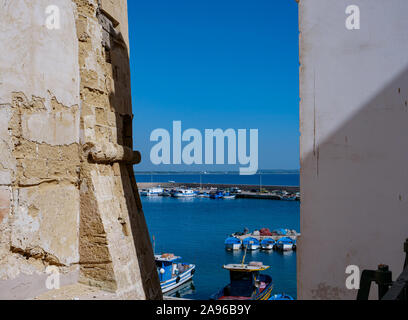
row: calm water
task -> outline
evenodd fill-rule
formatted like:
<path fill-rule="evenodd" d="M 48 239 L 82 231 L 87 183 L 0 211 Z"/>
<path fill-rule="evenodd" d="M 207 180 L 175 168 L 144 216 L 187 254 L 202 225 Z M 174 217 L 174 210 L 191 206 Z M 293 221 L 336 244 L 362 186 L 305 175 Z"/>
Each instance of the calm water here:
<path fill-rule="evenodd" d="M 271 229 L 280 228 L 294 229 L 299 232 L 299 202 L 291 201 L 258 200 L 252 199 L 219 200 L 192 198 L 194 199 L 180 199 L 160 197 L 142 197 L 144 210 L 151 237 L 155 236 L 155 249 L 156 253 L 170 252 L 183 257 L 183 261 L 196 264 L 196 272 L 193 279 L 195 289 L 193 290 L 189 287 L 184 290 L 184 298 L 199 299 L 206 299 L 229 282 L 229 272 L 221 268 L 223 264 L 241 262 L 243 250 L 235 253 L 227 252 L 224 248 L 224 240 L 230 234 L 237 231 L 242 231 L 246 227 L 252 230 L 267 227 Z M 284 292 L 296 297 L 296 252 L 285 253 L 257 251 L 253 253 L 248 251 L 246 261 L 261 261 L 272 268 L 264 272 L 271 275 L 275 284 L 273 292 L 278 293 Z"/>
<path fill-rule="evenodd" d="M 238 184 L 242 184 L 257 185 L 261 183 L 263 185 L 290 186 L 299 186 L 299 173 L 294 173 L 280 174 L 267 174 L 246 176 L 242 176 L 238 174 L 201 174 L 201 183 Z M 153 175 L 145 174 L 137 174 L 136 177 L 137 182 L 165 182 L 174 181 L 177 183 L 200 183 L 200 174 L 151 174 Z"/>

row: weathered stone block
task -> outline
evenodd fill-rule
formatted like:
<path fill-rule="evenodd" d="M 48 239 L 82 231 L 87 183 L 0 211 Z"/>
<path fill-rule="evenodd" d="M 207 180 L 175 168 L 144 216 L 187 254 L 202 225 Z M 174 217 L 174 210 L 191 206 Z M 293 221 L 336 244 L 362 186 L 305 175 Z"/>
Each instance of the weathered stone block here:
<path fill-rule="evenodd" d="M 45 253 L 54 257 L 59 264 L 66 265 L 70 265 L 79 261 L 78 245 L 79 221 L 79 191 L 72 185 L 46 184 L 35 187 L 20 189 L 19 193 L 18 206 L 14 213 L 12 224 L 11 243 L 12 247 L 21 250 L 25 252 L 34 248 L 41 248 Z"/>
<path fill-rule="evenodd" d="M 9 187 L 0 187 L 0 224 L 7 218 L 10 212 L 11 200 L 11 192 Z"/>
<path fill-rule="evenodd" d="M 79 115 L 68 111 L 67 112 L 47 113 L 24 114 L 22 117 L 22 132 L 25 139 L 41 143 L 46 143 L 52 145 L 67 145 L 79 142 Z"/>

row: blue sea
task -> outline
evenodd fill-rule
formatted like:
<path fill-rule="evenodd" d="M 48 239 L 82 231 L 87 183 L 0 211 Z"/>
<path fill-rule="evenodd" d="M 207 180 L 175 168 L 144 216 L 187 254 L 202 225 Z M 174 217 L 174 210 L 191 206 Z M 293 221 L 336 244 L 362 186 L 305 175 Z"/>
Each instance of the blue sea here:
<path fill-rule="evenodd" d="M 155 253 L 172 253 L 182 257 L 184 262 L 196 264 L 196 272 L 193 279 L 193 283 L 183 287 L 176 295 L 184 298 L 205 300 L 229 282 L 229 276 L 228 271 L 222 269 L 222 265 L 230 263 L 241 263 L 244 251 L 232 252 L 225 251 L 224 241 L 227 236 L 237 231 L 242 231 L 246 227 L 251 231 L 265 227 L 272 229 L 283 228 L 294 229 L 299 232 L 299 202 L 291 201 L 262 200 L 252 199 L 218 200 L 194 198 L 190 199 L 181 199 L 161 197 L 142 197 L 144 211 L 149 229 L 150 235 L 155 237 Z M 265 272 L 272 276 L 274 283 L 274 293 L 287 293 L 296 298 L 296 252 L 280 253 L 275 251 L 269 252 L 257 251 L 252 253 L 248 251 L 245 262 L 260 261 L 272 267 Z M 273 184 L 282 184 L 277 181 L 291 182 L 296 185 L 296 178 L 284 176 L 272 178 Z M 230 176 L 225 176 L 219 183 L 228 183 Z M 175 181 L 174 176 L 168 179 Z"/>
<path fill-rule="evenodd" d="M 203 184 L 207 183 L 222 184 L 233 184 L 256 185 L 262 184 L 262 185 L 285 186 L 299 186 L 300 184 L 299 173 L 266 173 L 261 175 L 259 174 L 247 176 L 236 174 L 182 174 L 173 174 L 175 173 L 164 174 L 153 173 L 151 174 L 136 174 L 136 178 L 137 182 L 161 182 L 163 183 L 171 181 L 178 183 L 200 183 L 200 179 Z"/>

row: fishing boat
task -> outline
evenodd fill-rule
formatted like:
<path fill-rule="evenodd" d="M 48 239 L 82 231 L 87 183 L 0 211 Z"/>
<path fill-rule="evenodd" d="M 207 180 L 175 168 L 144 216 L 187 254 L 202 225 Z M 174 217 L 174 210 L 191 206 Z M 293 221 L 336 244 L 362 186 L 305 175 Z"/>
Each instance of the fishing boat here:
<path fill-rule="evenodd" d="M 225 240 L 225 246 L 226 250 L 239 250 L 241 248 L 241 244 L 242 244 L 241 240 L 235 237 L 230 237 Z"/>
<path fill-rule="evenodd" d="M 139 192 L 140 196 L 147 196 L 148 192 L 148 190 L 144 189 L 143 189 Z"/>
<path fill-rule="evenodd" d="M 177 189 L 172 193 L 172 197 L 178 198 L 195 197 L 195 194 L 193 190 L 189 189 Z"/>
<path fill-rule="evenodd" d="M 197 197 L 202 198 L 208 198 L 211 196 L 206 192 L 202 193 L 199 193 L 197 196 Z"/>
<path fill-rule="evenodd" d="M 171 194 L 168 190 L 165 190 L 159 195 L 163 197 L 167 197 L 171 196 Z"/>
<path fill-rule="evenodd" d="M 255 250 L 259 249 L 260 245 L 260 244 L 259 240 L 253 237 L 247 237 L 249 238 L 245 238 L 242 242 L 242 246 L 248 250 Z"/>
<path fill-rule="evenodd" d="M 274 294 L 276 295 L 272 295 L 268 300 L 293 300 L 295 299 L 291 296 L 286 294 Z"/>
<path fill-rule="evenodd" d="M 222 199 L 223 195 L 224 195 L 223 192 L 219 191 L 215 192 L 211 192 L 210 194 L 210 198 L 213 199 Z"/>
<path fill-rule="evenodd" d="M 180 261 L 181 257 L 170 254 L 166 253 L 168 254 L 156 255 L 155 256 L 156 265 L 160 281 L 161 288 L 163 293 L 171 291 L 192 279 L 193 275 L 195 272 L 195 265 L 193 264 L 181 263 L 176 261 Z"/>
<path fill-rule="evenodd" d="M 232 194 L 231 194 L 228 192 L 227 192 L 223 194 L 222 199 L 231 200 L 231 199 L 235 199 L 236 197 L 236 195 Z"/>
<path fill-rule="evenodd" d="M 294 240 L 288 237 L 283 237 L 276 242 L 275 247 L 277 250 L 282 251 L 288 251 L 293 250 L 293 247 L 295 243 Z"/>
<path fill-rule="evenodd" d="M 224 265 L 223 268 L 230 271 L 230 283 L 219 291 L 210 297 L 211 300 L 267 300 L 270 298 L 273 287 L 272 278 L 268 275 L 259 273 L 269 268 L 269 266 L 265 266 L 262 262 L 251 262 L 248 264 L 232 264 Z"/>
<path fill-rule="evenodd" d="M 270 238 L 266 238 L 261 241 L 261 249 L 266 250 L 273 250 L 274 246 L 275 246 L 276 242 L 274 239 Z"/>
<path fill-rule="evenodd" d="M 163 188 L 157 187 L 156 188 L 152 188 L 148 189 L 148 190 L 146 195 L 149 196 L 158 196 L 164 192 Z"/>

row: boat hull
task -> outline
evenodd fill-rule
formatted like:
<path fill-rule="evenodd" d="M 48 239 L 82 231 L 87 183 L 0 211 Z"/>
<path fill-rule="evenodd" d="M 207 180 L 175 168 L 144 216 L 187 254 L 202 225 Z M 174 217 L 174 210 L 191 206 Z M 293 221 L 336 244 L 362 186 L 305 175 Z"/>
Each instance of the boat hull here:
<path fill-rule="evenodd" d="M 247 250 L 250 251 L 254 251 L 259 249 L 260 247 L 260 245 L 254 244 L 251 245 L 243 246 L 244 250 L 246 246 L 247 248 Z"/>
<path fill-rule="evenodd" d="M 227 251 L 228 250 L 239 250 L 241 248 L 241 244 L 239 243 L 235 244 L 226 244 L 225 246 Z"/>
<path fill-rule="evenodd" d="M 225 296 L 223 295 L 224 289 L 223 289 L 219 292 L 215 294 L 210 297 L 210 300 L 269 300 L 271 297 L 273 286 L 272 282 L 271 281 L 263 290 L 263 291 L 254 296 L 250 297 L 232 296 Z"/>
<path fill-rule="evenodd" d="M 192 265 L 191 267 L 184 272 L 178 275 L 178 276 L 163 282 L 161 282 L 161 288 L 163 293 L 165 293 L 173 290 L 190 280 L 191 280 L 195 271 L 195 265 Z"/>
<path fill-rule="evenodd" d="M 177 198 L 188 198 L 195 197 L 195 194 L 180 194 L 176 193 L 172 195 L 172 197 Z"/>
<path fill-rule="evenodd" d="M 261 244 L 261 249 L 264 250 L 272 250 L 274 249 L 274 245 L 272 244 Z"/>
<path fill-rule="evenodd" d="M 277 250 L 282 251 L 289 251 L 293 250 L 293 244 L 279 244 L 277 245 L 276 246 Z"/>

